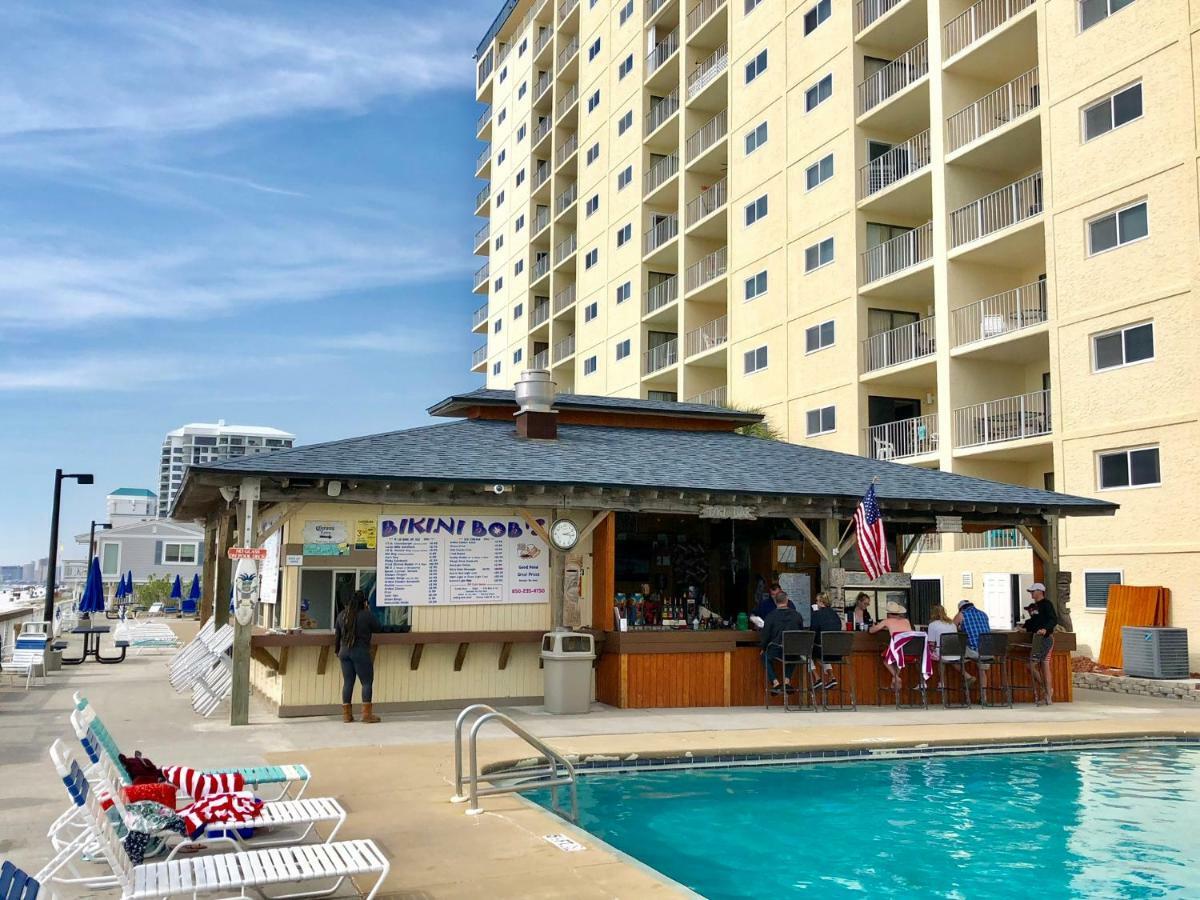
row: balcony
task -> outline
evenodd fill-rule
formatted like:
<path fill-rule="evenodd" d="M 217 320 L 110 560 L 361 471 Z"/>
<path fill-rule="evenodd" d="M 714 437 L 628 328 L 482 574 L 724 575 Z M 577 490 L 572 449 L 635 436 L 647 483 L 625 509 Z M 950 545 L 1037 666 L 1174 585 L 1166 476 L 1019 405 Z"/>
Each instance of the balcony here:
<path fill-rule="evenodd" d="M 1037 109 L 1040 104 L 1039 68 L 1035 67 L 948 117 L 946 124 L 947 153 L 951 154 L 1003 128 Z M 1003 148 L 996 155 L 1002 158 L 1011 158 L 1010 148 Z M 1034 139 L 1030 154 L 1040 154 L 1040 142 Z M 1014 145 L 1027 143 L 1028 136 L 1023 135 L 1013 141 Z"/>
<path fill-rule="evenodd" d="M 487 136 L 485 132 L 490 130 L 490 126 L 493 109 L 489 103 L 484 109 L 477 121 L 477 137 L 482 140 Z"/>
<path fill-rule="evenodd" d="M 482 327 L 486 326 L 488 317 L 488 304 L 485 303 L 474 311 L 472 318 L 472 332 L 478 331 Z"/>
<path fill-rule="evenodd" d="M 487 255 L 489 249 L 490 223 L 486 223 L 475 233 L 473 246 L 476 254 Z M 481 248 L 483 252 L 480 254 Z"/>
<path fill-rule="evenodd" d="M 556 218 L 568 210 L 577 201 L 577 183 L 573 182 L 555 198 L 554 206 Z"/>
<path fill-rule="evenodd" d="M 686 402 L 696 404 L 723 407 L 727 405 L 727 386 L 720 386 L 707 391 L 702 392 L 688 399 Z"/>
<path fill-rule="evenodd" d="M 577 54 L 579 50 L 579 38 L 577 34 L 570 38 L 569 42 L 560 49 L 557 55 L 556 64 L 556 71 L 561 74 L 565 68 Z"/>
<path fill-rule="evenodd" d="M 872 426 L 867 429 L 868 453 L 872 459 L 896 461 L 937 454 L 939 437 L 936 413 L 920 416 Z"/>
<path fill-rule="evenodd" d="M 552 358 L 554 363 L 557 364 L 567 359 L 575 353 L 575 335 L 571 334 L 564 339 L 556 343 L 553 348 Z"/>
<path fill-rule="evenodd" d="M 679 285 L 678 277 L 674 275 L 646 290 L 644 297 L 643 311 L 646 316 L 652 315 L 676 301 L 679 295 L 678 290 Z"/>
<path fill-rule="evenodd" d="M 949 59 L 972 45 L 1022 11 L 1034 5 L 1035 0 L 979 0 L 968 9 L 945 25 L 943 31 L 944 59 Z"/>
<path fill-rule="evenodd" d="M 722 247 L 697 261 L 685 270 L 685 293 L 689 294 L 715 282 L 726 274 L 727 266 L 727 247 Z"/>
<path fill-rule="evenodd" d="M 689 73 L 687 81 L 687 97 L 690 102 L 703 93 L 708 86 L 716 82 L 719 78 L 728 68 L 729 59 L 728 44 L 723 44 Z"/>
<path fill-rule="evenodd" d="M 1027 551 L 1031 549 L 1029 543 L 1016 528 L 1006 528 L 1004 529 L 991 529 L 987 531 L 976 533 L 964 533 L 957 535 L 956 548 L 960 550 L 1022 550 Z"/>
<path fill-rule="evenodd" d="M 482 89 L 485 83 L 492 73 L 494 65 L 494 53 L 489 49 L 479 64 L 477 70 L 477 90 Z"/>
<path fill-rule="evenodd" d="M 548 27 L 538 33 L 534 41 L 533 50 L 532 54 L 535 59 L 551 42 L 554 35 L 554 31 L 552 27 Z"/>
<path fill-rule="evenodd" d="M 667 182 L 678 174 L 679 168 L 679 159 L 677 155 L 662 157 L 647 171 L 644 177 L 644 197 L 649 197 Z"/>
<path fill-rule="evenodd" d="M 569 159 L 573 158 L 578 149 L 578 138 L 577 133 L 573 133 L 555 150 L 555 168 L 558 169 Z"/>
<path fill-rule="evenodd" d="M 858 197 L 861 201 L 887 190 L 893 186 L 926 169 L 931 161 L 930 131 L 926 130 L 893 147 L 859 169 Z"/>
<path fill-rule="evenodd" d="M 862 253 L 860 257 L 861 278 L 863 286 L 891 277 L 931 259 L 932 253 L 932 221 L 895 237 Z"/>
<path fill-rule="evenodd" d="M 533 93 L 534 97 L 533 103 L 535 104 L 545 96 L 553 81 L 551 73 L 546 71 L 539 74 L 536 79 Z"/>
<path fill-rule="evenodd" d="M 1025 394 L 998 399 L 955 409 L 953 415 L 955 449 L 979 447 L 1049 435 L 1052 430 L 1050 390 L 1040 390 Z"/>
<path fill-rule="evenodd" d="M 933 356 L 935 352 L 935 317 L 930 316 L 902 326 L 872 336 L 862 342 L 863 372 L 868 373 L 896 366 Z"/>
<path fill-rule="evenodd" d="M 723 110 L 686 138 L 685 146 L 685 157 L 689 166 L 695 162 L 706 153 L 715 145 L 726 137 L 728 128 L 728 110 Z"/>
<path fill-rule="evenodd" d="M 726 4 L 726 0 L 703 0 L 689 11 L 686 18 L 686 26 L 689 37 L 694 36 L 713 15 Z"/>
<path fill-rule="evenodd" d="M 555 107 L 556 113 L 555 120 L 560 120 L 576 105 L 578 98 L 578 88 L 576 84 L 571 84 L 559 99 Z"/>
<path fill-rule="evenodd" d="M 485 345 L 477 348 L 472 352 L 471 369 L 473 371 L 480 370 L 485 366 L 487 358 L 487 346 Z"/>
<path fill-rule="evenodd" d="M 1038 172 L 982 197 L 950 213 L 950 247 L 954 249 L 984 238 L 1027 220 L 1040 216 L 1043 211 L 1042 186 L 1042 173 Z"/>
<path fill-rule="evenodd" d="M 984 298 L 967 306 L 952 310 L 952 346 L 956 348 L 1021 332 L 1045 323 L 1048 319 L 1046 281 L 1041 279 L 1034 282 Z"/>
<path fill-rule="evenodd" d="M 645 118 L 645 136 L 649 137 L 679 111 L 679 92 L 677 88 L 656 103 L 652 103 L 650 109 Z"/>
<path fill-rule="evenodd" d="M 531 189 L 531 194 L 536 192 L 549 180 L 552 170 L 550 164 L 542 159 L 535 168 L 532 174 Z"/>
<path fill-rule="evenodd" d="M 549 226 L 551 219 L 549 207 L 540 207 L 534 215 L 531 227 L 531 238 L 539 235 L 543 230 Z"/>
<path fill-rule="evenodd" d="M 484 147 L 478 157 L 477 155 L 475 173 L 476 177 L 486 177 L 485 169 L 489 167 L 491 156 L 491 143 L 489 142 Z"/>
<path fill-rule="evenodd" d="M 725 207 L 727 203 L 727 179 L 722 178 L 687 203 L 685 210 L 685 227 L 690 230 L 694 226 Z M 724 223 L 721 223 L 720 231 L 724 231 Z"/>
<path fill-rule="evenodd" d="M 550 269 L 550 255 L 547 253 L 542 253 L 535 258 L 531 267 L 530 278 L 530 287 L 534 285 L 547 275 Z"/>
<path fill-rule="evenodd" d="M 577 242 L 576 235 L 573 233 L 557 244 L 554 250 L 554 265 L 558 266 L 565 262 L 576 252 L 577 246 Z"/>
<path fill-rule="evenodd" d="M 546 116 L 533 129 L 531 141 L 531 150 L 537 147 L 545 137 L 551 133 L 553 126 L 553 122 L 550 116 Z"/>
<path fill-rule="evenodd" d="M 678 363 L 678 339 L 674 338 L 643 353 L 643 375 L 650 375 L 668 368 Z"/>
<path fill-rule="evenodd" d="M 644 256 L 648 256 L 673 241 L 678 235 L 678 216 L 665 216 L 648 229 L 644 236 L 643 247 Z"/>
<path fill-rule="evenodd" d="M 480 292 L 481 287 L 485 293 L 486 292 L 489 276 L 489 266 L 486 262 L 480 269 L 476 271 L 474 277 L 473 292 Z"/>
<path fill-rule="evenodd" d="M 679 48 L 679 29 L 675 28 L 647 54 L 645 68 L 645 77 L 647 81 L 651 80 L 655 73 L 659 70 L 672 58 Z"/>
<path fill-rule="evenodd" d="M 723 315 L 685 334 L 685 358 L 691 358 L 723 346 L 728 342 L 728 317 Z"/>
<path fill-rule="evenodd" d="M 544 301 L 537 303 L 531 308 L 529 327 L 532 330 L 544 324 L 549 320 L 551 312 L 551 305 L 549 301 Z"/>
<path fill-rule="evenodd" d="M 644 16 L 645 22 L 647 25 L 662 8 L 673 0 L 645 0 L 644 7 Z"/>
<path fill-rule="evenodd" d="M 553 299 L 553 311 L 556 316 L 570 309 L 576 303 L 576 289 L 573 283 L 556 293 Z"/>
<path fill-rule="evenodd" d="M 530 369 L 548 369 L 550 360 L 550 350 L 547 348 L 535 354 L 531 357 L 531 364 Z"/>
<path fill-rule="evenodd" d="M 926 77 L 929 70 L 928 41 L 921 41 L 866 79 L 857 86 L 857 112 L 860 117 L 877 108 Z M 908 122 L 913 120 L 905 115 Z"/>
<path fill-rule="evenodd" d="M 855 6 L 855 30 L 856 34 L 864 30 L 904 0 L 858 0 Z"/>
<path fill-rule="evenodd" d="M 489 183 L 484 186 L 478 193 L 475 199 L 476 214 L 480 215 L 480 209 L 489 201 L 491 188 Z"/>
<path fill-rule="evenodd" d="M 558 14 L 560 22 L 565 19 L 577 8 L 579 0 L 561 0 L 558 6 Z"/>

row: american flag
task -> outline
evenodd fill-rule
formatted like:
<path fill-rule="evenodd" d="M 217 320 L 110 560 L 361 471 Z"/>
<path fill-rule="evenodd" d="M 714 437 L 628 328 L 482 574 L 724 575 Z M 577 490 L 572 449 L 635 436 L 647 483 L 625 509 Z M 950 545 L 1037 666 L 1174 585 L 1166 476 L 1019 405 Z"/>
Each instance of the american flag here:
<path fill-rule="evenodd" d="M 890 559 L 887 546 L 884 525 L 873 485 L 871 484 L 856 510 L 854 517 L 859 554 L 868 578 L 873 581 L 883 573 L 891 571 Z"/>

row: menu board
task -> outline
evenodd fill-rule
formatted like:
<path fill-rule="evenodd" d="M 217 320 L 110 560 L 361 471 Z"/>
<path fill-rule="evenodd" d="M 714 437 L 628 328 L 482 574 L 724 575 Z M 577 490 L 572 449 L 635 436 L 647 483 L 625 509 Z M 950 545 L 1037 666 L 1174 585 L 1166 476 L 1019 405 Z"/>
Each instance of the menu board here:
<path fill-rule="evenodd" d="M 549 601 L 549 548 L 522 519 L 502 516 L 414 516 L 401 514 L 379 517 L 376 544 L 379 606 L 545 603 Z"/>

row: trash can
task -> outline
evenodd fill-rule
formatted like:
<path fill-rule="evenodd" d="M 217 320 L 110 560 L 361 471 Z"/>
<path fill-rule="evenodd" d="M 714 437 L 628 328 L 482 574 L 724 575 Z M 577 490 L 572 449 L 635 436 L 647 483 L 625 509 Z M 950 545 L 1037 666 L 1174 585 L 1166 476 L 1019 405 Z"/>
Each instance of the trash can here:
<path fill-rule="evenodd" d="M 589 712 L 590 703 L 592 666 L 595 656 L 593 635 L 563 630 L 548 633 L 543 636 L 541 654 L 544 670 L 544 699 L 546 711 L 553 714 L 580 714 Z"/>

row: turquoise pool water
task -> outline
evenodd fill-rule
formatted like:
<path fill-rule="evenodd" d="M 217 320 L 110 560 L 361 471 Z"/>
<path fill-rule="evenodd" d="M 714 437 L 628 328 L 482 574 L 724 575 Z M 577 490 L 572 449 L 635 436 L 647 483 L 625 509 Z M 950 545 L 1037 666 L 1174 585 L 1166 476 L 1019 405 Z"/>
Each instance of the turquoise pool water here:
<path fill-rule="evenodd" d="M 806 892 L 813 897 L 1003 898 L 1200 898 L 1200 748 L 1152 746 L 1136 748 L 928 758 L 790 766 L 766 766 L 585 776 L 579 783 L 580 825 L 609 844 L 707 898 L 755 897 Z M 533 798 L 548 807 L 548 795 Z"/>

